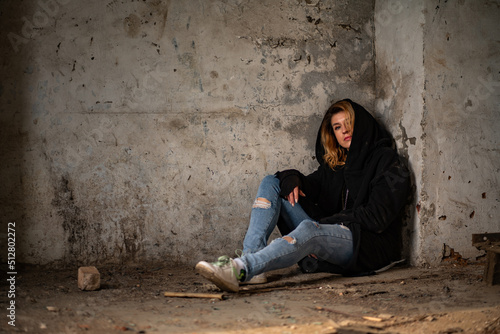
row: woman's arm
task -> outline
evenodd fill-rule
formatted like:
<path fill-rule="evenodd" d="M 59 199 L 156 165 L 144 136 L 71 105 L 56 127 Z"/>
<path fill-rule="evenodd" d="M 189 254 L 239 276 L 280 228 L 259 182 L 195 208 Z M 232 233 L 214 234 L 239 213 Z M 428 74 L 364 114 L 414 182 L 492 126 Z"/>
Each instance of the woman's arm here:
<path fill-rule="evenodd" d="M 385 230 L 397 217 L 406 203 L 409 189 L 409 174 L 407 170 L 399 161 L 396 157 L 392 159 L 380 159 L 377 164 L 375 175 L 371 181 L 368 190 L 368 199 L 362 204 L 329 217 L 324 218 L 319 222 L 328 224 L 353 223 L 358 223 L 364 229 L 372 232 L 379 233 Z"/>
<path fill-rule="evenodd" d="M 288 200 L 293 205 L 298 202 L 299 196 L 308 197 L 309 200 L 316 201 L 321 184 L 321 167 L 307 177 L 297 170 L 293 169 L 278 172 L 274 175 L 280 180 L 280 189 L 281 187 L 280 195 Z"/>

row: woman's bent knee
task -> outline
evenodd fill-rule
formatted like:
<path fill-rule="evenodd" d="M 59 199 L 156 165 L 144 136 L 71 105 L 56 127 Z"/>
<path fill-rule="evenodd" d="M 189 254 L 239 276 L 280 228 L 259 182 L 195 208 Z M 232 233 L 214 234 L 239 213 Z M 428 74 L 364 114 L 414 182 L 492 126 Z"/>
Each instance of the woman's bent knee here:
<path fill-rule="evenodd" d="M 273 174 L 269 175 L 268 175 L 263 178 L 261 183 L 268 183 L 275 184 L 275 183 L 279 185 L 279 179 Z"/>
<path fill-rule="evenodd" d="M 260 185 L 259 189 L 259 193 L 268 193 L 270 190 L 274 195 L 277 191 L 278 194 L 280 190 L 280 182 L 278 178 L 274 175 L 268 175 L 263 178 Z"/>
<path fill-rule="evenodd" d="M 320 228 L 320 226 L 318 222 L 311 220 L 304 220 L 299 224 L 298 228 L 309 230 L 316 230 Z"/>

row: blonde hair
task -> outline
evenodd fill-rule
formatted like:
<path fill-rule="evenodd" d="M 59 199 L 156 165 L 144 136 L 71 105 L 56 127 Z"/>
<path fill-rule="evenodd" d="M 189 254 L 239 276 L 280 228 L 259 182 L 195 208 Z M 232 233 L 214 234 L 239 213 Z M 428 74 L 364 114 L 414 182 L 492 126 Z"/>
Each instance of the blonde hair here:
<path fill-rule="evenodd" d="M 345 112 L 345 119 L 347 130 L 351 132 L 354 128 L 355 113 L 352 105 L 347 101 L 343 100 L 335 103 L 329 108 L 324 117 L 321 126 L 321 140 L 325 153 L 322 158 L 328 166 L 333 169 L 337 167 L 344 166 L 347 158 L 347 150 L 339 145 L 332 128 L 331 120 L 334 115 L 340 112 Z"/>

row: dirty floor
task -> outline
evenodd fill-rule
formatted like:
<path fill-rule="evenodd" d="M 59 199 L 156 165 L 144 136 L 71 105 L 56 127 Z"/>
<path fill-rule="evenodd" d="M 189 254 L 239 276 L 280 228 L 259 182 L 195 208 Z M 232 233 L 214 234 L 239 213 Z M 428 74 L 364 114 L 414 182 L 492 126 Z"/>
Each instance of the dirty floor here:
<path fill-rule="evenodd" d="M 482 279 L 484 264 L 464 265 L 447 263 L 437 268 L 395 268 L 374 276 L 352 278 L 326 274 L 303 274 L 295 267 L 271 273 L 269 282 L 265 285 L 251 286 L 237 294 L 225 293 L 224 299 L 164 297 L 165 291 L 217 294 L 219 290 L 194 272 L 192 267 L 156 265 L 100 267 L 102 287 L 97 291 L 80 291 L 77 286 L 77 268 L 65 269 L 50 269 L 38 267 L 25 267 L 19 270 L 16 283 L 16 327 L 9 326 L 4 315 L 0 325 L 0 332 L 59 333 L 315 333 L 477 333 L 485 334 L 500 333 L 500 286 L 487 286 Z M 2 294 L 0 301 L 4 306 L 10 301 Z"/>

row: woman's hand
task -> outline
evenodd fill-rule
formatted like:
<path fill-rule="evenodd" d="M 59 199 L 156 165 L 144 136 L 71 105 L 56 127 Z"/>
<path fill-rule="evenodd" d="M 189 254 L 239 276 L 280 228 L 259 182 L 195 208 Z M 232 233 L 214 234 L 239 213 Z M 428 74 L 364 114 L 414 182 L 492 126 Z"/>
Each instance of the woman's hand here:
<path fill-rule="evenodd" d="M 287 199 L 292 206 L 294 206 L 299 200 L 299 195 L 305 197 L 306 195 L 301 191 L 297 185 L 292 192 L 288 195 Z"/>

